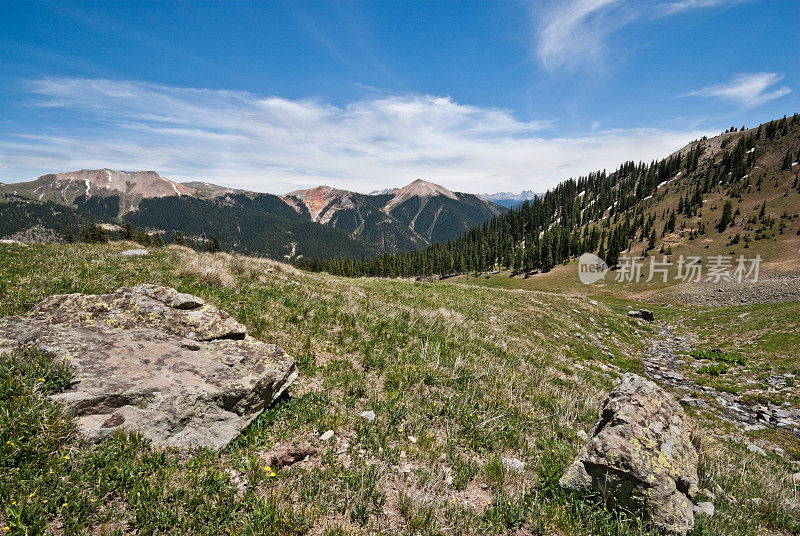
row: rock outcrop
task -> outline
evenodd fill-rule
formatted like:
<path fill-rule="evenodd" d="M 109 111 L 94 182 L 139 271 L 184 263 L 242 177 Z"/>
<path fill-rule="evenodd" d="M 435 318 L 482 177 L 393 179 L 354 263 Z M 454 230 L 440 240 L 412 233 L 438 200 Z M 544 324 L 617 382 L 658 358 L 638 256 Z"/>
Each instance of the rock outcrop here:
<path fill-rule="evenodd" d="M 559 483 L 567 490 L 596 492 L 612 505 L 621 506 L 640 513 L 665 531 L 677 534 L 685 534 L 693 527 L 694 521 L 692 499 L 698 494 L 697 454 L 691 442 L 688 423 L 682 408 L 672 397 L 656 384 L 637 375 L 628 373 L 624 375 L 620 384 L 609 394 L 589 439 Z"/>
<path fill-rule="evenodd" d="M 77 417 L 79 429 L 89 438 L 99 440 L 120 429 L 137 430 L 156 444 L 183 447 L 203 446 L 218 449 L 226 445 L 267 406 L 273 403 L 297 377 L 295 361 L 279 347 L 261 342 L 247 335 L 246 328 L 226 313 L 194 296 L 155 284 L 121 288 L 108 295 L 57 295 L 44 300 L 23 317 L 7 317 L 0 320 L 0 351 L 22 346 L 31 346 L 66 361 L 74 369 L 75 379 L 67 390 L 51 397 L 69 408 Z"/>

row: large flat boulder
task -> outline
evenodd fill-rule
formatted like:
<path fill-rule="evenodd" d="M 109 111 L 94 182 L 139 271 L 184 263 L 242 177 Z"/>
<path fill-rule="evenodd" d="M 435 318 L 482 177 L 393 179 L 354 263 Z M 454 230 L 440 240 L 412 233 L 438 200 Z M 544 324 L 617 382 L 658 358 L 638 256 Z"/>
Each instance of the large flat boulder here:
<path fill-rule="evenodd" d="M 246 328 L 226 313 L 194 296 L 156 285 L 122 287 L 110 295 L 53 295 L 36 306 L 26 316 L 0 318 L 0 351 L 28 345 L 67 361 L 75 371 L 75 380 L 67 390 L 51 397 L 72 410 L 77 417 L 79 429 L 88 437 L 99 440 L 120 429 L 137 430 L 158 445 L 223 448 L 267 406 L 273 403 L 297 377 L 295 361 L 279 347 L 261 342 L 247 335 Z"/>
<path fill-rule="evenodd" d="M 628 373 L 606 399 L 592 434 L 560 481 L 561 486 L 567 490 L 596 492 L 612 505 L 621 506 L 641 514 L 668 533 L 685 534 L 694 526 L 693 506 L 691 500 L 698 494 L 698 456 L 691 442 L 689 424 L 682 408 L 672 397 L 656 384 L 637 375 Z"/>

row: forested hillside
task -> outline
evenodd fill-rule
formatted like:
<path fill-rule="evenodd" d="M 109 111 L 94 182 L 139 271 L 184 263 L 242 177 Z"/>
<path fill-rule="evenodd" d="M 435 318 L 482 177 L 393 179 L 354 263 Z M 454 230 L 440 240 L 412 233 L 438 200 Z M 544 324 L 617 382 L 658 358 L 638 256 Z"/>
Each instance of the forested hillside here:
<path fill-rule="evenodd" d="M 4 195 L 0 193 L 0 237 L 4 237 L 36 227 L 41 227 L 61 232 L 68 227 L 77 228 L 90 222 L 93 218 L 88 214 L 70 207 L 50 202 L 41 202 Z"/>
<path fill-rule="evenodd" d="M 309 256 L 325 258 L 346 255 L 357 257 L 378 254 L 381 249 L 342 230 L 325 226 L 306 220 L 276 196 L 267 194 L 257 195 L 231 194 L 209 199 L 201 199 L 190 197 L 170 197 L 143 199 L 137 211 L 127 213 L 124 219 L 141 228 L 180 232 L 189 237 L 219 238 L 224 248 L 247 253 L 265 255 L 277 259 Z"/>
<path fill-rule="evenodd" d="M 800 218 L 800 188 L 797 161 L 800 157 L 800 117 L 796 114 L 749 129 L 734 127 L 714 138 L 697 140 L 665 159 L 648 163 L 625 162 L 615 172 L 598 171 L 582 177 L 565 181 L 542 196 L 470 230 L 462 237 L 415 252 L 385 255 L 360 261 L 350 258 L 300 262 L 303 268 L 345 275 L 400 276 L 421 276 L 493 271 L 504 268 L 523 273 L 542 272 L 585 252 L 595 252 L 612 265 L 616 264 L 620 253 L 629 249 L 644 254 L 656 251 L 664 253 L 699 238 L 705 242 L 711 234 L 724 235 L 725 246 L 747 247 L 760 240 L 786 240 L 795 235 Z"/>

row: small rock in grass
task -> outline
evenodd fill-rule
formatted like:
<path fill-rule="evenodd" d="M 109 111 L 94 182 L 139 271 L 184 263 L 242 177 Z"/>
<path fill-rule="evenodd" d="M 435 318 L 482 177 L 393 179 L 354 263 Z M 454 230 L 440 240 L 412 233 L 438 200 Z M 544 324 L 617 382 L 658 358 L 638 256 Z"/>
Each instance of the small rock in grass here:
<path fill-rule="evenodd" d="M 508 471 L 519 472 L 523 471 L 525 467 L 525 463 L 517 458 L 509 458 L 503 457 L 502 462 L 504 466 Z"/>
<path fill-rule="evenodd" d="M 758 497 L 754 497 L 754 498 L 747 499 L 747 504 L 755 508 L 759 508 L 764 505 L 762 504 L 764 503 L 763 499 Z"/>
<path fill-rule="evenodd" d="M 140 257 L 149 255 L 149 250 L 138 248 L 140 249 L 131 249 L 120 252 L 119 255 L 123 257 Z"/>
<path fill-rule="evenodd" d="M 580 439 L 585 442 L 588 441 L 589 437 L 586 431 L 582 430 L 578 430 L 577 435 L 579 438 Z"/>
<path fill-rule="evenodd" d="M 715 512 L 715 508 L 713 502 L 702 502 L 698 504 L 693 506 L 693 510 L 696 516 L 697 515 L 707 516 L 708 518 L 712 518 Z"/>
<path fill-rule="evenodd" d="M 650 322 L 654 321 L 654 315 L 652 311 L 646 309 L 642 309 L 639 311 L 643 320 Z"/>
<path fill-rule="evenodd" d="M 417 438 L 414 436 L 408 436 L 408 440 L 413 444 L 415 444 L 417 442 Z"/>
<path fill-rule="evenodd" d="M 332 430 L 328 430 L 320 436 L 320 440 L 324 442 L 330 440 L 334 435 L 334 431 Z"/>
<path fill-rule="evenodd" d="M 690 397 L 685 397 L 680 400 L 681 404 L 692 407 L 696 407 L 705 409 L 709 408 L 708 403 L 701 399 Z"/>
<path fill-rule="evenodd" d="M 369 422 L 373 422 L 375 420 L 376 416 L 375 412 L 371 410 L 366 410 L 368 411 L 364 411 L 359 415 L 363 418 L 369 421 Z"/>
<path fill-rule="evenodd" d="M 751 452 L 758 454 L 762 456 L 766 456 L 766 451 L 760 447 L 752 443 L 748 443 L 747 446 L 748 450 Z"/>
<path fill-rule="evenodd" d="M 705 488 L 701 490 L 701 494 L 708 498 L 712 501 L 716 498 L 716 494 L 710 490 L 706 488 Z"/>

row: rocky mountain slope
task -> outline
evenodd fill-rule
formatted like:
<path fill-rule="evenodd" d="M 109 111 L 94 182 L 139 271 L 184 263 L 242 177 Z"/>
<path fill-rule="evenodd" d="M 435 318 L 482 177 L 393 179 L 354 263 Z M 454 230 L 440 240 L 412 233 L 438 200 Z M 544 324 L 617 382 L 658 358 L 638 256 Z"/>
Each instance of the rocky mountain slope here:
<path fill-rule="evenodd" d="M 59 204 L 80 205 L 92 197 L 118 197 L 120 213 L 134 209 L 140 200 L 145 198 L 190 195 L 195 195 L 193 189 L 165 178 L 155 171 L 118 171 L 107 169 L 83 170 L 44 175 L 33 181 L 0 185 L 0 192 L 43 202 L 51 201 Z"/>
<path fill-rule="evenodd" d="M 283 199 L 297 211 L 314 221 L 346 230 L 372 243 L 378 244 L 388 250 L 412 250 L 426 244 L 449 240 L 461 235 L 472 226 L 481 224 L 488 219 L 503 212 L 500 207 L 471 194 L 453 192 L 439 185 L 418 179 L 406 186 L 368 195 L 322 186 L 307 190 L 300 190 L 284 195 Z"/>
<path fill-rule="evenodd" d="M 501 212 L 501 208 L 470 194 L 455 193 L 423 180 L 379 195 L 365 195 L 323 186 L 278 196 L 230 188 L 200 181 L 176 183 L 153 171 L 131 172 L 100 169 L 44 175 L 34 181 L 0 185 L 0 215 L 6 216 L 0 228 L 0 236 L 5 236 L 37 226 L 60 230 L 94 220 L 113 222 L 129 221 L 142 228 L 155 231 L 178 232 L 194 238 L 206 239 L 216 235 L 230 248 L 282 258 L 334 256 L 362 257 L 388 251 L 406 251 L 418 249 L 432 243 L 457 237 L 467 229 Z M 62 223 L 59 219 L 59 213 L 66 214 Z"/>

